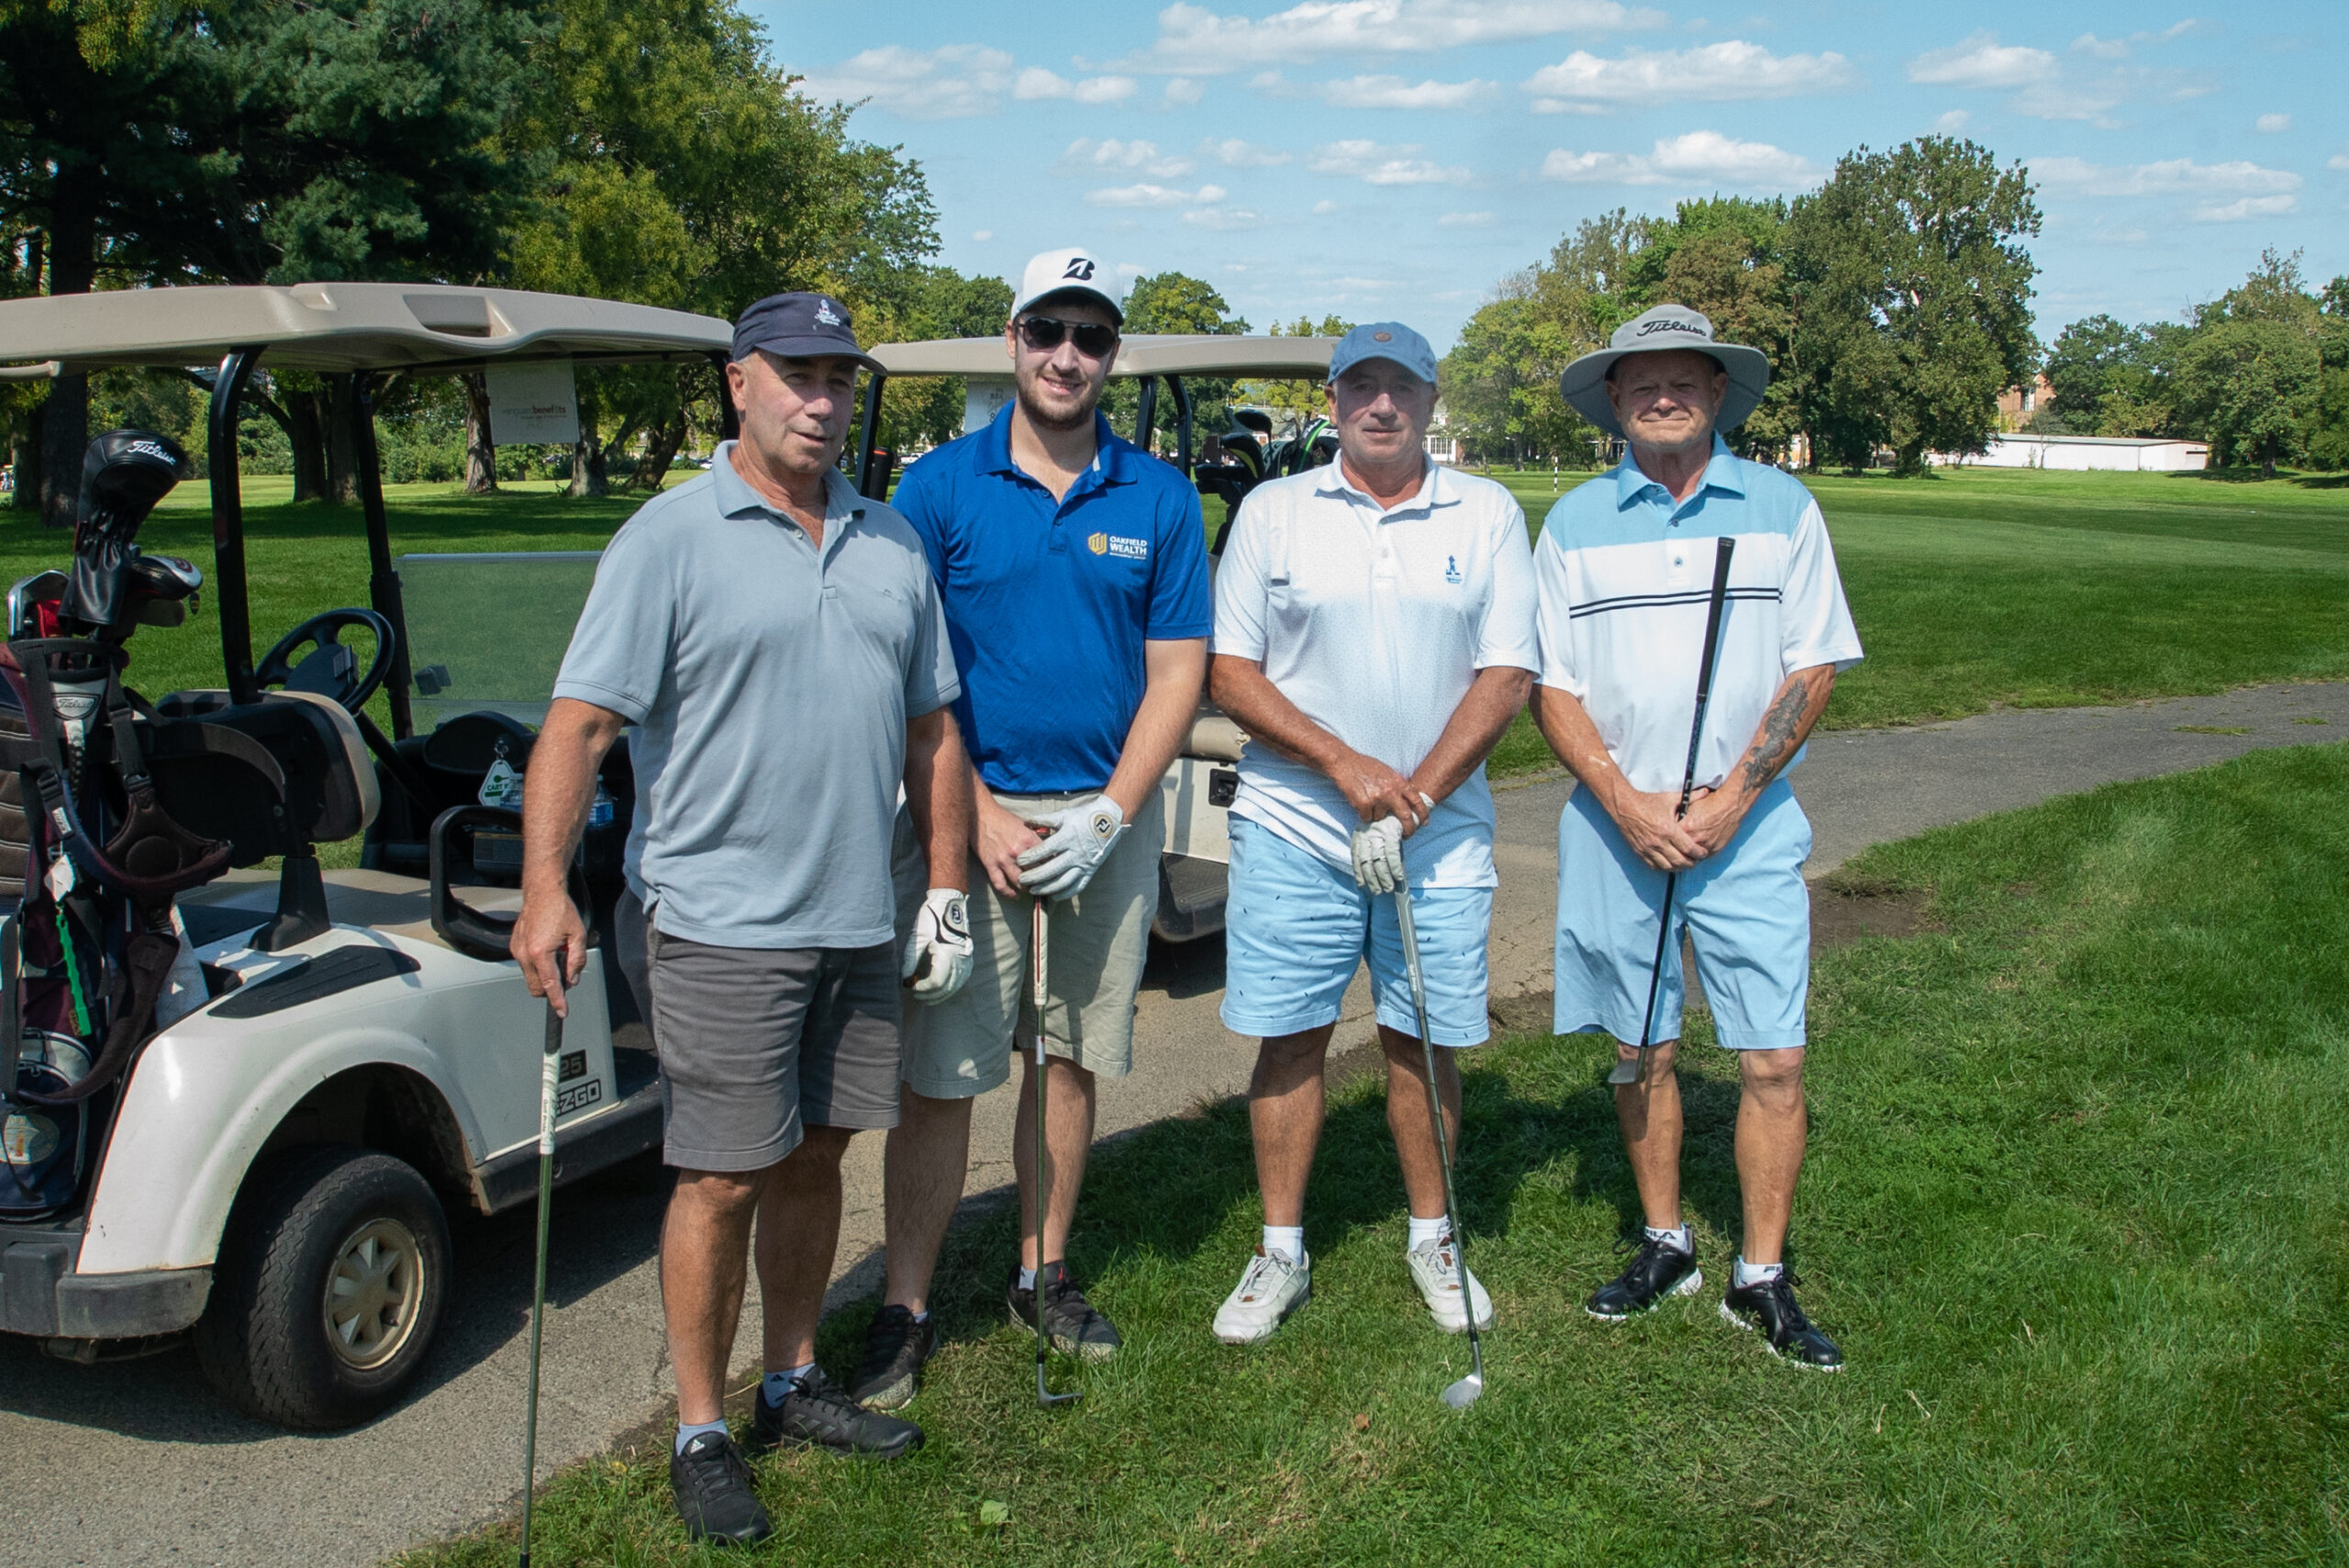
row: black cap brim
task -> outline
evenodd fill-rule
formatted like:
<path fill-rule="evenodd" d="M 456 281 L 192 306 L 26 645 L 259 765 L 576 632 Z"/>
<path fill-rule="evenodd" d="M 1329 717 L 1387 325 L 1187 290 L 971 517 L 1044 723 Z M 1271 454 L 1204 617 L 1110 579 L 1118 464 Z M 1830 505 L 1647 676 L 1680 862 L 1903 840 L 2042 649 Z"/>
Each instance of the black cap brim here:
<path fill-rule="evenodd" d="M 844 345 L 840 339 L 827 336 L 805 336 L 763 339 L 748 345 L 739 345 L 735 359 L 746 357 L 746 350 L 763 350 L 781 357 L 807 359 L 842 357 L 852 359 L 874 374 L 886 374 L 885 367 L 869 355 Z"/>

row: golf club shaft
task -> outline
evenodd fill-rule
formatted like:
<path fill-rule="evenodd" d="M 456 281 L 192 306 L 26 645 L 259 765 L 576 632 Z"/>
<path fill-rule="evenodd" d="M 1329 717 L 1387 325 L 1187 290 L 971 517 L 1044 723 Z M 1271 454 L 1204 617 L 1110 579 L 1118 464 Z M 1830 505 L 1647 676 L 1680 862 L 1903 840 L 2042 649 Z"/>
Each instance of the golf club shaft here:
<path fill-rule="evenodd" d="M 1408 882 L 1397 887 L 1394 893 L 1399 932 L 1423 1055 L 1430 1112 L 1442 1169 L 1447 1228 L 1459 1273 L 1474 1371 L 1481 1380 L 1482 1361 L 1472 1282 L 1466 1262 L 1449 1136 L 1437 1084 L 1435 1053 L 1427 1010 L 1423 976 Z"/>
<path fill-rule="evenodd" d="M 1733 536 L 1722 535 L 1717 538 L 1716 560 L 1698 676 L 1695 711 L 1675 820 L 1685 818 L 1690 804 L 1725 607 L 1735 542 Z M 1676 881 L 1675 873 L 1666 874 L 1657 947 L 1632 1083 L 1644 1083 L 1648 1069 L 1654 1009 L 1672 927 L 1672 907 Z"/>
<path fill-rule="evenodd" d="M 542 1062 L 535 1265 L 529 1363 L 525 1445 L 525 1484 L 519 1568 L 529 1568 L 535 1473 L 535 1442 L 555 1149 L 554 1134 L 563 1025 L 554 996 L 548 998 Z M 568 955 L 559 949 L 555 956 L 557 984 L 561 984 Z"/>
<path fill-rule="evenodd" d="M 1048 1334 L 1044 1319 L 1044 1270 L 1045 1231 L 1050 1189 L 1047 1129 L 1047 1062 L 1044 1036 L 1045 1015 L 1049 997 L 1048 958 L 1049 906 L 1045 897 L 1031 898 L 1031 966 L 1030 997 L 1035 1021 L 1034 1090 L 1034 1143 L 1035 1195 L 1034 1204 L 1035 1281 L 1032 1300 L 1036 1337 L 1035 1364 L 1039 1405 L 1048 1406 L 1072 1399 L 1074 1394 L 1050 1395 L 1046 1380 Z"/>

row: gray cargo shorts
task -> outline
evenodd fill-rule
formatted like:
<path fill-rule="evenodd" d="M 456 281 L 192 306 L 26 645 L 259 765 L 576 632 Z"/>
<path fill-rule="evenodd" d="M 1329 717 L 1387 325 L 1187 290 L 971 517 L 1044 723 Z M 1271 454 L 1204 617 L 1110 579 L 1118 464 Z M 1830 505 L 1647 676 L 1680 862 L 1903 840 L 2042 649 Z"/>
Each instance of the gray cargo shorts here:
<path fill-rule="evenodd" d="M 898 962 L 894 943 L 858 949 L 735 949 L 696 942 L 660 932 L 654 907 L 646 932 L 654 1040 L 661 1064 L 665 1110 L 664 1163 L 685 1169 L 728 1173 L 759 1171 L 780 1162 L 800 1145 L 806 1126 L 875 1130 L 896 1125 L 900 1061 Z"/>

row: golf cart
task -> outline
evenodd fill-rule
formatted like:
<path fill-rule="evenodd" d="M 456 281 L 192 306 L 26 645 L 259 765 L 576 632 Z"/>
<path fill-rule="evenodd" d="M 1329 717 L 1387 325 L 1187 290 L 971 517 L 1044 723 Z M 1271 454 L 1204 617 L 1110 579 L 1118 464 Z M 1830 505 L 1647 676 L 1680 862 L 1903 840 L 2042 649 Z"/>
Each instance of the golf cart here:
<path fill-rule="evenodd" d="M 542 1013 L 506 951 L 518 887 L 519 815 L 484 804 L 484 784 L 523 771 L 562 644 L 526 657 L 495 635 L 502 621 L 575 619 L 594 556 L 419 559 L 413 606 L 445 644 L 410 646 L 411 604 L 391 551 L 372 409 L 387 376 L 488 373 L 492 387 L 561 384 L 577 364 L 723 365 L 731 329 L 713 318 L 611 302 L 491 289 L 336 283 L 280 287 L 168 288 L 0 302 L 0 376 L 27 379 L 118 366 L 218 367 L 209 377 L 208 475 L 225 689 L 136 695 L 135 624 L 171 624 L 201 573 L 135 547 L 139 521 L 189 465 L 166 440 L 123 431 L 93 443 L 72 568 L 17 584 L 1 676 L 0 867 L 15 874 L 0 945 L 0 1329 L 83 1362 L 150 1349 L 191 1329 L 206 1373 L 225 1396 L 259 1418 L 322 1429 L 363 1420 L 395 1400 L 427 1359 L 451 1284 L 447 1205 L 495 1213 L 537 1196 Z M 238 456 L 239 414 L 260 368 L 346 377 L 371 576 L 368 606 L 323 608 L 253 660 Z M 661 1089 L 641 1009 L 607 942 L 634 794 L 624 741 L 614 749 L 572 890 L 593 933 L 559 1063 L 556 1180 L 573 1180 L 655 1147 L 662 1134 Z M 470 701 L 474 673 L 519 660 L 539 701 Z M 319 846 L 361 839 L 358 869 L 323 870 Z M 526 596 L 551 579 L 563 606 L 549 616 Z M 388 726 L 368 711 L 380 688 Z"/>
<path fill-rule="evenodd" d="M 1159 425 L 1162 395 L 1173 407 L 1174 462 L 1206 495 L 1224 501 L 1223 517 L 1208 519 L 1210 570 L 1247 491 L 1259 482 L 1330 462 L 1335 445 L 1312 429 L 1285 442 L 1273 442 L 1270 420 L 1242 415 L 1230 433 L 1215 439 L 1212 461 L 1197 461 L 1208 446 L 1196 433 L 1188 379 L 1323 380 L 1338 339 L 1203 335 L 1128 335 L 1120 344 L 1111 377 L 1140 380 L 1133 439 L 1147 449 Z M 1238 763 L 1247 738 L 1229 717 L 1204 698 L 1190 734 L 1162 784 L 1165 825 L 1153 933 L 1167 942 L 1187 942 L 1222 930 L 1228 883 L 1228 810 L 1239 786 Z M 887 372 L 867 378 L 855 471 L 858 487 L 869 498 L 886 499 L 892 477 L 892 455 L 876 448 L 881 402 L 889 379 L 910 376 L 965 377 L 964 433 L 990 421 L 1012 395 L 1012 380 L 1002 338 L 992 337 L 881 345 L 870 351 Z"/>

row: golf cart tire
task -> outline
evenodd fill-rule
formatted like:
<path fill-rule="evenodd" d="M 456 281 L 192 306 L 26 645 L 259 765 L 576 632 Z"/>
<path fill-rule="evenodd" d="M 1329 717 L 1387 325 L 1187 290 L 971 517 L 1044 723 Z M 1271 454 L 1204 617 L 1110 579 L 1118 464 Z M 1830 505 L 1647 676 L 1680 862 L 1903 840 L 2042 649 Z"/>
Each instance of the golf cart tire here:
<path fill-rule="evenodd" d="M 263 1172 L 237 1205 L 220 1256 L 211 1298 L 194 1337 L 203 1371 L 223 1398 L 254 1418 L 293 1429 L 330 1430 L 366 1421 L 397 1400 L 429 1357 L 446 1300 L 451 1249 L 445 1217 L 430 1184 L 414 1167 L 386 1154 L 356 1147 L 330 1146 L 297 1151 Z M 331 1278 L 350 1240 L 375 1226 L 412 1242 L 414 1274 L 395 1347 L 379 1363 L 362 1365 L 331 1345 L 325 1303 Z"/>

